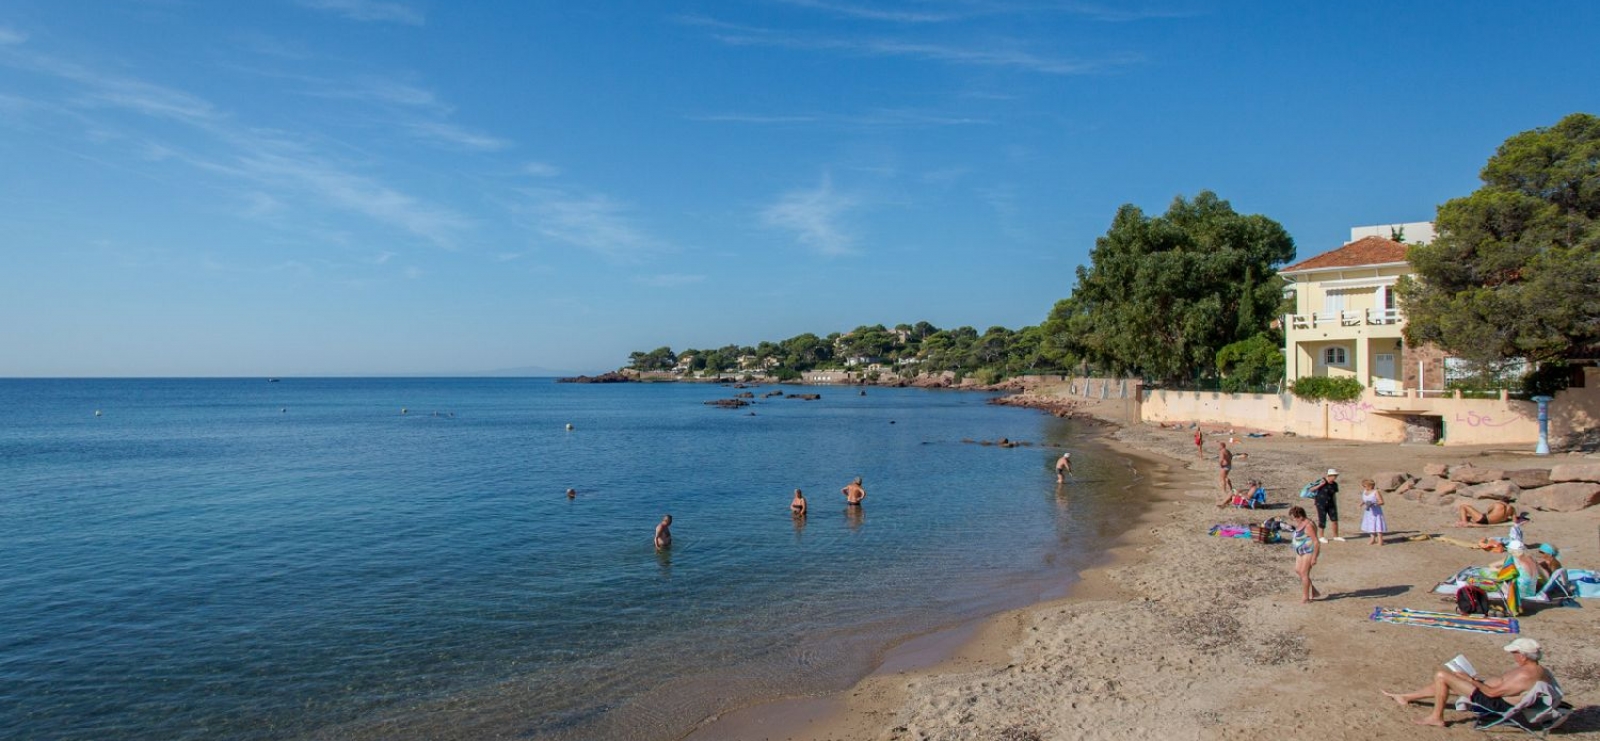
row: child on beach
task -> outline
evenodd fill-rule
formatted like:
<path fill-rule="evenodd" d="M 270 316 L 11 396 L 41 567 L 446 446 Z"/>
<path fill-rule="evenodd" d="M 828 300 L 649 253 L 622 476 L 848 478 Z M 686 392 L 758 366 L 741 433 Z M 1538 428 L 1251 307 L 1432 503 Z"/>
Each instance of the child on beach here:
<path fill-rule="evenodd" d="M 1370 535 L 1369 545 L 1384 545 L 1383 535 L 1386 531 L 1386 521 L 1383 510 L 1384 500 L 1381 493 L 1376 490 L 1375 481 L 1369 478 L 1362 480 L 1361 505 L 1363 509 L 1362 524 L 1362 529 Z"/>

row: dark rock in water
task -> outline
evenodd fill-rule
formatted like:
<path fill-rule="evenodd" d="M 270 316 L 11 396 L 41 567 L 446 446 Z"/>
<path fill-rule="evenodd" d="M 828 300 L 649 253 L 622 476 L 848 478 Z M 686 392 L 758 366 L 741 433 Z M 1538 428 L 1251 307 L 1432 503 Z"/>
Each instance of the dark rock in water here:
<path fill-rule="evenodd" d="M 595 376 L 580 375 L 575 377 L 558 378 L 556 383 L 624 383 L 633 382 L 634 379 L 626 375 L 614 371 Z"/>
<path fill-rule="evenodd" d="M 747 406 L 750 402 L 735 397 L 730 399 L 722 399 L 703 402 L 707 405 L 715 406 L 725 408 L 737 408 Z"/>
<path fill-rule="evenodd" d="M 755 398 L 753 393 L 746 391 L 734 395 L 738 398 L 749 399 Z"/>
<path fill-rule="evenodd" d="M 810 393 L 805 394 L 788 394 L 785 398 L 807 400 L 818 400 L 821 398 L 821 394 Z"/>

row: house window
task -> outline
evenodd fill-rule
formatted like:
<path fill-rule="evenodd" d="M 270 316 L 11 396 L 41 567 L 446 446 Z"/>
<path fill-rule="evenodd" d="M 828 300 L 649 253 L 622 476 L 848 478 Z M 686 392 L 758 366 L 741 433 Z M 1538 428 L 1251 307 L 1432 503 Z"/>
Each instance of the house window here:
<path fill-rule="evenodd" d="M 1325 365 L 1341 366 L 1347 365 L 1347 359 L 1346 348 L 1337 346 L 1324 348 L 1324 356 L 1323 360 Z"/>

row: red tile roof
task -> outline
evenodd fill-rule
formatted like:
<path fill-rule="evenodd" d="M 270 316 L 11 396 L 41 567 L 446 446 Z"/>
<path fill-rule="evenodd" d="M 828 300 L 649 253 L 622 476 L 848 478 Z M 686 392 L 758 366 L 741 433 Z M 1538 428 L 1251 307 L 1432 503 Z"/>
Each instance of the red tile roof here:
<path fill-rule="evenodd" d="M 1406 258 L 1407 245 L 1386 238 L 1375 236 L 1369 236 L 1315 256 L 1278 271 L 1282 273 L 1288 273 L 1332 268 L 1353 267 L 1403 262 Z"/>

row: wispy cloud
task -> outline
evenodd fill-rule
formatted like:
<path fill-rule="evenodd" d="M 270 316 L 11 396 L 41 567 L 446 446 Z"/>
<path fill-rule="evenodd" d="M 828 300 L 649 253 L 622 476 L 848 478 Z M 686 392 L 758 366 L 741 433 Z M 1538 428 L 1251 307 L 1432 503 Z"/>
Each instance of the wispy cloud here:
<path fill-rule="evenodd" d="M 711 37 L 726 44 L 736 46 L 757 46 L 834 52 L 858 56 L 907 58 L 956 65 L 1008 68 L 1043 74 L 1062 75 L 1078 75 L 1095 74 L 1142 61 L 1142 57 L 1132 54 L 1114 55 L 1096 59 L 1070 59 L 1034 53 L 1023 48 L 1016 42 L 986 46 L 966 46 L 885 38 L 863 38 L 800 34 L 733 24 L 701 17 L 680 19 L 686 23 L 707 28 Z"/>
<path fill-rule="evenodd" d="M 350 80 L 334 81 L 319 79 L 311 81 L 312 91 L 307 94 L 319 97 L 363 101 L 406 108 L 416 108 L 440 114 L 453 113 L 453 108 L 441 101 L 434 91 L 403 81 L 373 76 L 361 76 Z"/>
<path fill-rule="evenodd" d="M 191 134 L 182 145 L 167 144 L 136 135 L 127 137 L 134 155 L 150 161 L 177 161 L 210 172 L 238 179 L 256 192 L 246 210 L 262 215 L 277 211 L 283 202 L 294 201 L 316 207 L 331 207 L 358 214 L 448 248 L 457 246 L 460 235 L 474 225 L 451 209 L 418 199 L 313 148 L 308 142 L 315 139 L 292 133 L 268 132 L 242 123 L 202 98 L 177 89 L 127 76 L 107 73 L 82 65 L 44 55 L 9 53 L 0 62 L 76 84 L 76 89 L 66 93 L 71 108 L 90 110 L 108 108 L 186 126 Z M 92 119 L 83 122 L 93 137 L 103 130 L 117 132 L 127 128 L 120 120 L 107 129 Z M 125 138 L 115 132 L 110 139 Z"/>
<path fill-rule="evenodd" d="M 419 10 L 403 3 L 381 0 L 297 0 L 301 6 L 317 10 L 331 12 L 352 20 L 367 22 L 389 22 L 415 26 L 423 26 L 425 22 L 425 15 Z"/>
<path fill-rule="evenodd" d="M 830 114 L 826 113 L 782 115 L 731 113 L 701 114 L 686 116 L 690 120 L 712 123 L 728 123 L 758 125 L 787 125 L 810 124 L 845 127 L 874 128 L 915 128 L 949 126 L 989 125 L 995 123 L 988 119 L 940 114 L 907 109 L 879 109 L 857 114 Z"/>
<path fill-rule="evenodd" d="M 0 25 L 0 45 L 16 45 L 24 43 L 28 38 L 26 34 L 5 25 Z"/>
<path fill-rule="evenodd" d="M 445 122 L 432 121 L 411 123 L 406 127 L 413 135 L 445 144 L 455 148 L 477 151 L 497 151 L 509 148 L 513 144 L 506 140 L 473 131 Z"/>
<path fill-rule="evenodd" d="M 237 159 L 237 172 L 251 178 L 303 191 L 321 202 L 363 215 L 382 223 L 402 229 L 444 247 L 456 247 L 461 233 L 473 226 L 470 221 L 449 209 L 432 205 L 390 187 L 375 179 L 348 171 L 331 162 L 303 152 L 296 152 L 262 142 L 254 150 L 243 153 Z"/>
<path fill-rule="evenodd" d="M 555 177 L 561 174 L 561 169 L 549 163 L 534 161 L 530 161 L 523 166 L 522 170 L 525 174 L 542 178 L 550 178 Z"/>
<path fill-rule="evenodd" d="M 762 221 L 768 226 L 792 231 L 799 243 L 822 255 L 837 256 L 854 254 L 854 240 L 840 223 L 845 214 L 859 205 L 855 199 L 835 192 L 830 177 L 824 176 L 822 182 L 815 188 L 793 190 L 781 195 L 776 202 L 761 211 Z"/>
<path fill-rule="evenodd" d="M 635 277 L 634 281 L 642 285 L 660 288 L 675 288 L 703 282 L 707 276 L 695 274 L 668 273 Z"/>
<path fill-rule="evenodd" d="M 939 23 L 964 19 L 972 14 L 954 9 L 892 10 L 863 4 L 825 1 L 821 0 L 780 0 L 783 4 L 826 12 L 835 15 L 853 18 L 901 23 Z"/>
<path fill-rule="evenodd" d="M 626 207 L 602 194 L 574 194 L 555 189 L 531 189 L 523 192 L 528 196 L 528 204 L 522 209 L 530 219 L 532 229 L 543 237 L 585 249 L 617 262 L 637 261 L 646 255 L 665 249 L 665 245 L 649 236 L 634 225 Z"/>

